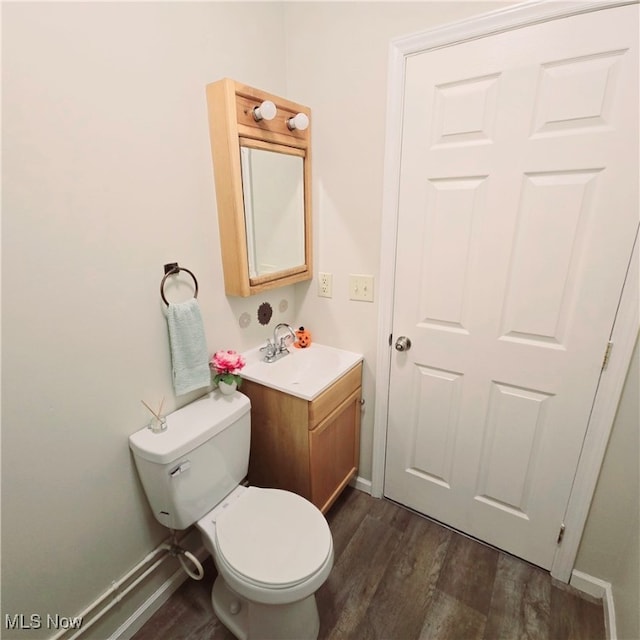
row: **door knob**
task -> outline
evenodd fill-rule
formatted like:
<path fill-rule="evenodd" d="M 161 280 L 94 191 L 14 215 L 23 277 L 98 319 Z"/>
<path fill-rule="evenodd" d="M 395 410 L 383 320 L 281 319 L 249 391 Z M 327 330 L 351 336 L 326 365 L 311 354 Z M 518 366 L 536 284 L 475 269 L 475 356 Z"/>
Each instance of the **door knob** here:
<path fill-rule="evenodd" d="M 400 336 L 395 343 L 395 349 L 401 352 L 409 350 L 411 346 L 411 341 L 408 337 L 404 336 Z"/>

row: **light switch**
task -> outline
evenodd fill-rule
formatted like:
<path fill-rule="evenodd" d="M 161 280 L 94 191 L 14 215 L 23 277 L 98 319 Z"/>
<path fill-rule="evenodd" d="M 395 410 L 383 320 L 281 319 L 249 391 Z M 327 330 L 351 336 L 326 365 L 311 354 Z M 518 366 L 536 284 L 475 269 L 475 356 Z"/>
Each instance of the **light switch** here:
<path fill-rule="evenodd" d="M 353 300 L 373 302 L 374 277 L 371 275 L 366 275 L 350 274 L 349 287 L 350 295 L 350 299 Z"/>

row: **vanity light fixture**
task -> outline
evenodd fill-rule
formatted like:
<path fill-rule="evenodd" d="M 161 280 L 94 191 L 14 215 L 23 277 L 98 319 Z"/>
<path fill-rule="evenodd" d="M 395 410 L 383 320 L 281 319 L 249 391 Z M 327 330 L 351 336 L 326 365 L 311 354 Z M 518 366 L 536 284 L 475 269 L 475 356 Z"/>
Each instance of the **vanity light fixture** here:
<path fill-rule="evenodd" d="M 303 131 L 307 129 L 309 125 L 309 119 L 307 115 L 303 113 L 298 113 L 297 115 L 291 118 L 287 119 L 287 127 L 291 130 L 298 130 Z"/>
<path fill-rule="evenodd" d="M 258 122 L 262 120 L 271 121 L 276 115 L 276 106 L 273 102 L 269 100 L 265 100 L 258 106 L 253 108 L 252 112 L 254 119 Z"/>

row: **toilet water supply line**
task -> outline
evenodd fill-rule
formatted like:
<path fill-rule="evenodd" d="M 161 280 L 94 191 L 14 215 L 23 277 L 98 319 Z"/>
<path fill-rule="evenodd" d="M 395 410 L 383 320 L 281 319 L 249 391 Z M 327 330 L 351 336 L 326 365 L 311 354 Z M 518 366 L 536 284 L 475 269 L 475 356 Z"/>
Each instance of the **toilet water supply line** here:
<path fill-rule="evenodd" d="M 112 601 L 92 618 L 79 629 L 67 640 L 73 640 L 83 634 L 150 574 L 170 555 L 178 558 L 182 568 L 188 576 L 195 580 L 201 580 L 204 576 L 204 570 L 202 565 L 195 555 L 179 546 L 176 540 L 176 533 L 172 529 L 172 535 L 169 542 L 164 542 L 151 552 L 125 575 L 116 581 L 112 582 L 111 587 L 74 618 L 82 619 L 110 596 L 114 596 Z M 167 552 L 159 558 L 123 590 L 119 591 L 120 587 L 158 554 L 163 551 Z M 63 629 L 48 640 L 58 640 L 72 629 Z M 184 556 L 195 566 L 195 571 L 187 566 Z"/>
<path fill-rule="evenodd" d="M 162 547 L 167 549 L 172 556 L 177 557 L 182 568 L 188 576 L 195 580 L 201 580 L 204 576 L 204 570 L 202 565 L 195 555 L 179 546 L 175 542 L 170 545 L 162 545 Z M 182 556 L 185 556 L 192 564 L 195 568 L 195 572 L 190 569 Z"/>

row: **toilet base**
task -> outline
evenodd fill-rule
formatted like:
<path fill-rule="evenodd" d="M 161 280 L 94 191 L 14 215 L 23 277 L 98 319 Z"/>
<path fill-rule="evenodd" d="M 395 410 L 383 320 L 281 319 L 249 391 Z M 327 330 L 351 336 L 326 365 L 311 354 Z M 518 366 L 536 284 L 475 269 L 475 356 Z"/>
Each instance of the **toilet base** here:
<path fill-rule="evenodd" d="M 215 580 L 212 595 L 213 608 L 218 618 L 238 640 L 316 640 L 319 632 L 319 617 L 314 593 L 301 601 L 288 604 L 276 605 L 267 605 L 248 601 L 231 590 L 220 574 Z"/>

